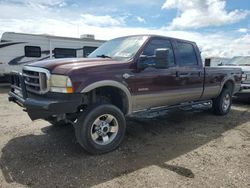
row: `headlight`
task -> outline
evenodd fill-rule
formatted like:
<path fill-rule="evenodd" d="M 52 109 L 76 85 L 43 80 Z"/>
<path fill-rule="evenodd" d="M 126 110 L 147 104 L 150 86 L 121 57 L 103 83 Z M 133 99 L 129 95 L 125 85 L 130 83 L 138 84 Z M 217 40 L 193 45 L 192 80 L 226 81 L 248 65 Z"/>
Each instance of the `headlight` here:
<path fill-rule="evenodd" d="M 242 72 L 241 82 L 245 82 L 247 79 L 247 74 L 243 73 Z"/>
<path fill-rule="evenodd" d="M 53 75 L 52 73 L 50 81 L 50 91 L 52 92 L 69 93 L 73 93 L 73 90 L 72 83 L 69 77 L 68 76 L 60 75 Z"/>

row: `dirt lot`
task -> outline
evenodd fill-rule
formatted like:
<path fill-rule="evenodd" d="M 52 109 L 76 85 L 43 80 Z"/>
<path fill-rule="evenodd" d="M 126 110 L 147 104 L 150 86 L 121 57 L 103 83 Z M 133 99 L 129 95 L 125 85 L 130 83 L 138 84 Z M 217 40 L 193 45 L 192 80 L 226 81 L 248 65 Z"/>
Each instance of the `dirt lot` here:
<path fill-rule="evenodd" d="M 91 186 L 98 187 L 250 187 L 250 105 L 237 102 L 228 116 L 222 117 L 212 115 L 210 110 L 204 109 L 189 111 L 180 111 L 170 112 L 166 115 L 154 118 L 132 119 L 128 120 L 128 129 L 125 140 L 118 150 L 104 155 L 92 156 L 86 154 L 76 142 L 73 127 L 68 126 L 60 127 L 55 127 L 44 121 L 31 122 L 25 112 L 15 104 L 7 102 L 7 88 L 0 87 L 0 147 L 1 151 L 0 155 L 0 187 L 87 187 Z"/>

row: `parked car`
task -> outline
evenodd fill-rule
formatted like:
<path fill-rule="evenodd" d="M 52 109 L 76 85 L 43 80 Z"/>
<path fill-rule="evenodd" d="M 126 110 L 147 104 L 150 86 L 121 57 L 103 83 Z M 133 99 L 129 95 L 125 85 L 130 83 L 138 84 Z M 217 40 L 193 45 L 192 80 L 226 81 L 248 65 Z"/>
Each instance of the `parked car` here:
<path fill-rule="evenodd" d="M 100 40 L 96 40 L 94 35 L 82 35 L 81 38 L 75 38 L 63 37 L 48 35 L 43 34 L 43 35 L 32 34 L 20 33 L 6 32 L 2 34 L 0 45 L 0 80 L 4 80 L 6 76 L 8 76 L 11 71 L 22 71 L 22 67 L 26 64 L 42 60 L 48 59 L 61 58 L 84 57 L 88 56 L 92 52 L 98 47 L 106 41 Z"/>
<path fill-rule="evenodd" d="M 233 94 L 239 91 L 241 82 L 241 68 L 203 67 L 198 47 L 194 42 L 154 35 L 139 35 L 137 36 L 128 36 L 114 39 L 105 43 L 86 58 L 74 59 L 64 59 L 41 61 L 23 67 L 23 74 L 12 74 L 12 88 L 9 94 L 9 99 L 23 106 L 32 120 L 39 119 L 45 119 L 53 124 L 70 122 L 74 125 L 76 137 L 81 146 L 87 151 L 93 154 L 98 154 L 111 151 L 118 147 L 123 140 L 126 128 L 126 121 L 124 117 L 143 110 L 179 107 L 212 101 L 214 113 L 218 115 L 226 115 L 230 110 Z"/>
<path fill-rule="evenodd" d="M 241 85 L 241 89 L 240 92 L 236 93 L 236 96 L 243 98 L 250 99 L 250 56 L 238 56 L 240 57 L 235 57 L 231 59 L 231 60 L 226 63 L 225 63 L 221 66 L 233 67 L 237 67 L 242 69 L 243 73 L 243 80 Z"/>

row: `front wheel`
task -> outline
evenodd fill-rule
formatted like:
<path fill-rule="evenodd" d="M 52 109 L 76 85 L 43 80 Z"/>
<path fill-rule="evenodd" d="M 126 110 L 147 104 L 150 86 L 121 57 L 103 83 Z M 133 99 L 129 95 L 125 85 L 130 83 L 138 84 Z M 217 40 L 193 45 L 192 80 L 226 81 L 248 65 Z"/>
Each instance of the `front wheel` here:
<path fill-rule="evenodd" d="M 232 102 L 232 92 L 228 89 L 224 89 L 221 93 L 217 98 L 213 100 L 213 110 L 216 115 L 225 115 L 230 111 Z"/>
<path fill-rule="evenodd" d="M 82 147 L 88 152 L 92 154 L 100 154 L 105 153 L 111 151 L 115 149 L 119 146 L 123 139 L 125 134 L 126 127 L 126 123 L 125 118 L 123 114 L 120 109 L 113 105 L 107 104 L 98 104 L 100 105 L 95 105 L 86 110 L 78 119 L 75 128 L 75 132 L 77 140 Z"/>

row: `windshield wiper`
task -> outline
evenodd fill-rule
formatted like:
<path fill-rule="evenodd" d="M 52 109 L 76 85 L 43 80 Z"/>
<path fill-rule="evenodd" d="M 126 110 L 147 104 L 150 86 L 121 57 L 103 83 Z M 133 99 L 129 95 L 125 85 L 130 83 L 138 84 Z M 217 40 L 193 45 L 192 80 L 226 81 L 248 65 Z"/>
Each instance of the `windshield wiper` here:
<path fill-rule="evenodd" d="M 113 59 L 111 57 L 104 54 L 100 55 L 98 55 L 95 57 L 107 58 Z"/>

